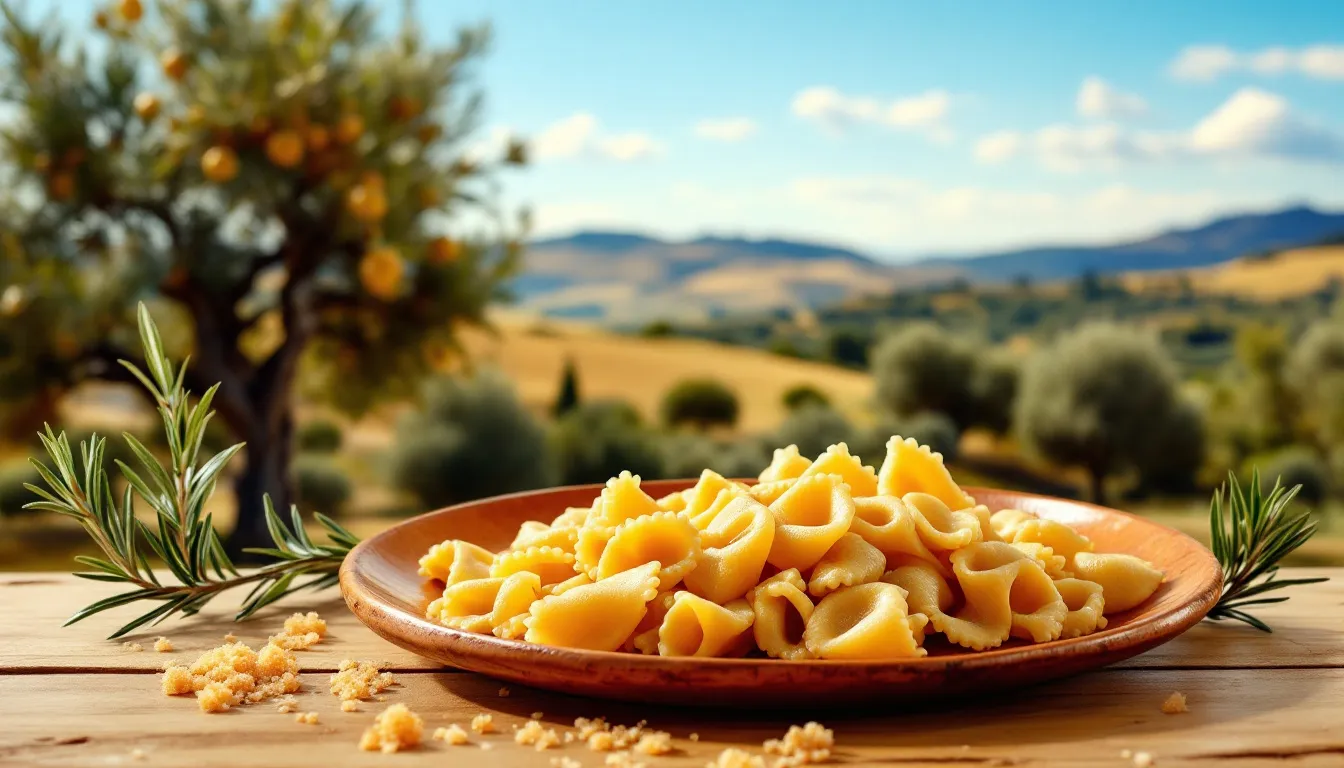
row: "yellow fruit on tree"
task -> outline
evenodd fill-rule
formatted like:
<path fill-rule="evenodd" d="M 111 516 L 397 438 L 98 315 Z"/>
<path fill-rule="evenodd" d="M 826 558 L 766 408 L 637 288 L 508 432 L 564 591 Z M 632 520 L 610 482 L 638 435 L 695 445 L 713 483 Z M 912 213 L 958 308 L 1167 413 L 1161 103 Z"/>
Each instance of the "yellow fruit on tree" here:
<path fill-rule="evenodd" d="M 140 0 L 120 0 L 118 11 L 121 17 L 128 22 L 135 22 L 141 19 L 143 15 L 143 6 Z"/>
<path fill-rule="evenodd" d="M 292 168 L 296 166 L 303 160 L 304 152 L 304 142 L 298 133 L 288 130 L 283 130 L 271 134 L 267 139 L 265 147 L 268 159 L 277 166 L 283 168 Z"/>
<path fill-rule="evenodd" d="M 185 55 L 176 49 L 168 49 L 161 54 L 160 63 L 164 74 L 173 81 L 180 81 L 185 76 L 188 66 L 188 61 Z"/>
<path fill-rule="evenodd" d="M 48 193 L 52 200 L 65 201 L 73 197 L 75 192 L 75 180 L 73 175 L 67 172 L 63 172 L 55 174 L 51 177 L 48 183 Z"/>
<path fill-rule="evenodd" d="M 363 118 L 357 114 L 348 113 L 341 116 L 336 124 L 335 135 L 337 141 L 342 144 L 353 144 L 362 136 L 365 128 Z"/>
<path fill-rule="evenodd" d="M 330 140 L 330 133 L 327 128 L 321 125 L 312 125 L 307 130 L 306 140 L 308 149 L 314 152 L 320 152 L 324 150 L 329 146 Z"/>
<path fill-rule="evenodd" d="M 134 100 L 133 106 L 138 116 L 144 121 L 151 121 L 159 114 L 160 108 L 160 102 L 157 96 L 151 93 L 145 92 L 137 95 Z"/>
<path fill-rule="evenodd" d="M 107 29 L 109 25 L 109 20 L 107 14 L 102 11 L 95 12 L 94 20 L 95 26 L 99 29 Z"/>
<path fill-rule="evenodd" d="M 428 258 L 432 263 L 443 264 L 453 263 L 461 257 L 462 251 L 462 243 L 447 237 L 439 237 L 430 241 L 428 248 Z"/>
<path fill-rule="evenodd" d="M 239 170 L 239 160 L 233 149 L 226 146 L 217 146 L 209 148 L 201 157 L 201 169 L 206 178 L 213 182 L 220 183 L 225 183 L 235 178 Z"/>
<path fill-rule="evenodd" d="M 371 186 L 366 182 L 361 182 L 350 189 L 346 197 L 347 208 L 356 218 L 365 223 L 374 223 L 382 220 L 386 215 L 388 208 L 388 203 L 385 192 L 380 186 Z"/>
<path fill-rule="evenodd" d="M 400 255 L 395 249 L 388 246 L 378 246 L 367 251 L 361 260 L 359 266 L 359 273 L 361 284 L 370 295 L 386 301 L 396 298 L 400 288 L 405 269 L 405 265 Z"/>

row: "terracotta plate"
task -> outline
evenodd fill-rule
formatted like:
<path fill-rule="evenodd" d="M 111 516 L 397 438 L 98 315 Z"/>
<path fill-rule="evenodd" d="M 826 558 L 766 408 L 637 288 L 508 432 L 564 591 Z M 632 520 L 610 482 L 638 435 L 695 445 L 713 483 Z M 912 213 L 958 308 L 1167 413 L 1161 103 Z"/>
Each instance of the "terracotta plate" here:
<path fill-rule="evenodd" d="M 417 573 L 417 560 L 431 544 L 457 537 L 497 551 L 509 544 L 523 520 L 550 520 L 569 506 L 588 506 L 602 487 L 594 485 L 528 492 L 467 503 L 407 520 L 361 543 L 347 558 L 339 574 L 343 594 L 353 613 L 378 634 L 397 645 L 434 660 L 515 683 L 601 698 L 703 705 L 748 705 L 778 707 L 881 700 L 899 702 L 913 696 L 943 696 L 1032 684 L 1120 661 L 1170 640 L 1199 621 L 1216 602 L 1221 586 L 1221 570 L 1210 552 L 1185 534 L 1129 514 L 1077 502 L 1019 493 L 972 488 L 966 489 L 993 510 L 1017 507 L 1071 525 L 1094 541 L 1099 552 L 1133 553 L 1162 569 L 1167 576 L 1155 596 L 1131 612 L 1111 615 L 1108 629 L 1085 637 L 1034 645 L 1013 641 L 991 652 L 973 653 L 930 639 L 930 656 L 902 662 L 802 661 L 670 658 L 549 647 L 453 630 L 424 619 L 424 607 L 438 594 Z M 693 480 L 646 482 L 643 487 L 655 498 L 692 485 Z"/>

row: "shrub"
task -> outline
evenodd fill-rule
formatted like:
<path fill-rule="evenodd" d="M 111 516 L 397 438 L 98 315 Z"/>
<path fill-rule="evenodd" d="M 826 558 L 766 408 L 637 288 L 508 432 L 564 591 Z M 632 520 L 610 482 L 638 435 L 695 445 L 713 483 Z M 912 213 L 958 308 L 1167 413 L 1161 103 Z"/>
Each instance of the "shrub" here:
<path fill-rule="evenodd" d="M 672 323 L 666 320 L 653 320 L 640 329 L 640 335 L 646 338 L 664 338 L 676 335 L 676 330 Z"/>
<path fill-rule="evenodd" d="M 869 351 L 872 340 L 871 334 L 861 329 L 852 327 L 839 327 L 831 330 L 827 335 L 825 345 L 825 354 L 827 359 L 838 365 L 854 368 L 866 368 L 869 364 Z"/>
<path fill-rule="evenodd" d="M 934 325 L 919 323 L 908 325 L 883 339 L 873 352 L 871 369 L 875 380 L 877 400 L 895 415 L 908 415 L 925 411 L 943 412 L 962 430 L 974 421 L 974 399 L 971 388 L 975 367 L 975 351 L 970 344 Z"/>
<path fill-rule="evenodd" d="M 24 514 L 30 511 L 23 509 L 23 504 L 40 499 L 25 487 L 25 482 L 41 487 L 45 487 L 36 469 L 29 464 L 27 460 L 17 459 L 0 465 L 0 516 L 12 516 Z"/>
<path fill-rule="evenodd" d="M 1140 456 L 1138 464 L 1142 489 L 1150 492 L 1183 493 L 1195 490 L 1197 477 L 1205 459 L 1207 442 L 1203 412 L 1196 404 L 1184 398 L 1178 398 L 1167 417 L 1153 424 L 1154 433 L 1151 445 Z"/>
<path fill-rule="evenodd" d="M 553 482 L 554 474 L 545 430 L 518 400 L 508 380 L 497 374 L 484 372 L 466 379 L 440 377 L 425 383 L 422 409 L 405 415 L 398 424 L 396 445 L 390 458 L 391 485 L 415 495 L 424 506 L 436 507 L 504 493 L 545 487 Z"/>
<path fill-rule="evenodd" d="M 674 427 L 687 424 L 703 429 L 715 426 L 725 426 L 730 427 L 736 423 L 739 411 L 738 399 L 731 389 L 719 381 L 707 378 L 686 380 L 675 385 L 665 396 L 662 405 L 663 422 Z"/>
<path fill-rule="evenodd" d="M 646 479 L 655 479 L 663 475 L 663 454 L 654 435 L 642 425 L 638 414 L 632 406 L 622 401 L 611 400 L 584 403 L 555 422 L 551 437 L 560 482 L 567 485 L 604 482 L 625 469 Z"/>
<path fill-rule="evenodd" d="M 1013 409 L 1017 394 L 1020 374 L 1020 368 L 1016 358 L 1007 349 L 996 349 L 979 354 L 975 359 L 974 370 L 970 385 L 971 409 L 971 423 L 988 429 L 1001 435 L 1009 431 L 1012 425 Z"/>
<path fill-rule="evenodd" d="M 791 387 L 782 394 L 782 403 L 788 411 L 795 411 L 804 407 L 813 406 L 830 407 L 830 400 L 826 395 L 814 386 L 806 384 L 799 384 Z"/>
<path fill-rule="evenodd" d="M 902 419 L 895 433 L 903 437 L 915 439 L 922 444 L 929 446 L 931 450 L 941 453 L 948 462 L 956 459 L 960 435 L 955 424 L 944 414 L 933 412 L 924 412 Z"/>
<path fill-rule="evenodd" d="M 797 445 L 801 454 L 808 457 L 815 457 L 837 442 L 852 443 L 856 434 L 855 430 L 843 415 L 831 408 L 814 406 L 801 409 L 790 414 L 780 426 L 774 442 L 778 446 Z"/>
<path fill-rule="evenodd" d="M 692 434 L 674 434 L 665 438 L 662 444 L 665 464 L 665 478 L 697 478 L 704 469 L 710 469 L 728 478 L 755 478 L 770 461 L 770 452 L 761 440 L 753 438 L 727 442 L 719 442 L 705 436 Z"/>
<path fill-rule="evenodd" d="M 296 432 L 296 442 L 299 452 L 331 454 L 339 451 L 343 442 L 343 432 L 340 426 L 331 420 L 318 418 L 306 422 L 299 426 Z"/>
<path fill-rule="evenodd" d="M 566 358 L 562 372 L 561 382 L 556 399 L 552 407 L 552 415 L 558 418 L 575 409 L 579 404 L 580 399 L 579 390 L 577 368 L 572 358 Z"/>
<path fill-rule="evenodd" d="M 1156 443 L 1154 426 L 1170 418 L 1177 401 L 1175 365 L 1154 338 L 1137 330 L 1096 323 L 1061 337 L 1052 347 L 1037 354 L 1024 370 L 1015 419 L 1026 445 L 1053 462 L 1085 468 L 1089 474 L 1093 501 L 1105 503 L 1105 477 L 1119 471 L 1138 467 Z"/>
<path fill-rule="evenodd" d="M 1241 474 L 1243 482 L 1248 483 L 1255 469 L 1259 470 L 1262 485 L 1267 489 L 1272 488 L 1276 480 L 1287 489 L 1301 485 L 1297 498 L 1303 503 L 1317 507 L 1323 503 L 1331 492 L 1330 469 L 1326 462 L 1307 446 L 1294 446 L 1269 454 L 1263 454 L 1248 461 Z"/>
<path fill-rule="evenodd" d="M 1344 445 L 1344 324 L 1337 321 L 1321 321 L 1310 327 L 1293 348 L 1288 361 L 1287 378 L 1300 399 L 1308 425 L 1320 443 L 1336 449 Z"/>
<path fill-rule="evenodd" d="M 352 484 L 343 471 L 328 456 L 312 453 L 300 453 L 294 459 L 292 465 L 296 501 L 305 512 L 317 511 L 329 515 L 339 515 L 352 495 Z"/>

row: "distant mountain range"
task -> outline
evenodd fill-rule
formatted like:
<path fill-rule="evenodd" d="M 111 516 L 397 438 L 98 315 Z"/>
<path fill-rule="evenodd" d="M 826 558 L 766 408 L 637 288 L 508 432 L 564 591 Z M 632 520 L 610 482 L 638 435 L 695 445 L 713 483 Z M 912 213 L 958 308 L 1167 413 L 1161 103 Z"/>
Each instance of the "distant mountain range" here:
<path fill-rule="evenodd" d="M 1307 207 L 1294 207 L 1275 212 L 1227 216 L 1193 229 L 1175 229 L 1141 240 L 1103 246 L 1050 246 L 954 257 L 940 256 L 894 266 L 842 247 L 807 242 L 706 237 L 676 243 L 629 232 L 584 232 L 530 244 L 524 273 L 512 285 L 523 306 L 554 315 L 631 322 L 652 318 L 688 319 L 732 312 L 824 305 L 858 295 L 886 293 L 896 288 L 962 278 L 979 283 L 999 283 L 1022 277 L 1041 282 L 1073 278 L 1088 272 L 1107 273 L 1197 268 L 1225 262 L 1243 256 L 1317 243 L 1344 234 L 1344 213 L 1323 212 Z"/>

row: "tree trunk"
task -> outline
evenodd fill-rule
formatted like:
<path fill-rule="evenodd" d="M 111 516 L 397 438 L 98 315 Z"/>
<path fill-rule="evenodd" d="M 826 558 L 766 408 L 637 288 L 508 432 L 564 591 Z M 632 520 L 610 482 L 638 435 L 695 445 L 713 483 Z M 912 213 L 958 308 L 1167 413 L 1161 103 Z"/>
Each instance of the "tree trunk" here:
<path fill-rule="evenodd" d="M 1105 470 L 1093 468 L 1089 470 L 1090 482 L 1090 498 L 1093 503 L 1100 506 L 1107 506 L 1105 483 L 1106 475 Z"/>
<path fill-rule="evenodd" d="M 293 422 L 287 407 L 275 423 L 277 428 L 272 430 L 263 429 L 247 436 L 246 461 L 242 472 L 235 481 L 237 516 L 236 526 L 226 543 L 231 556 L 240 556 L 244 547 L 269 547 L 273 545 L 265 520 L 263 497 L 268 494 L 274 506 L 288 521 L 288 512 L 293 496 L 289 473 L 293 441 Z"/>

